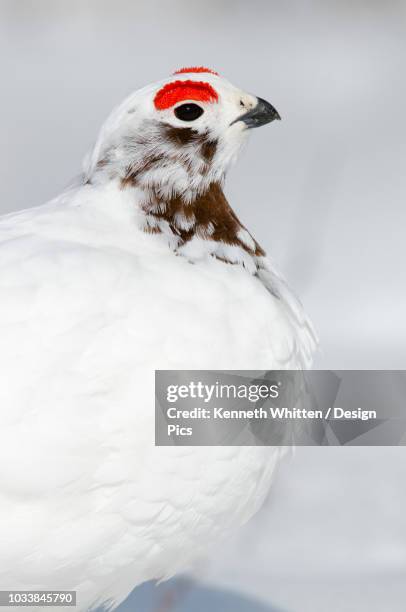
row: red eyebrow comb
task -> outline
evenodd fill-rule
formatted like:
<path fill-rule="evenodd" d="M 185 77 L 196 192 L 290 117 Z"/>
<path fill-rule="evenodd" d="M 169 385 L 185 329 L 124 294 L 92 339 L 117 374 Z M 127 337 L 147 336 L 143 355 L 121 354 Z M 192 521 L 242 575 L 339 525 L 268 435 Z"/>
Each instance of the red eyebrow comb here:
<path fill-rule="evenodd" d="M 175 76 L 176 74 L 191 73 L 210 73 L 214 75 L 219 76 L 219 73 L 213 70 L 203 66 L 195 66 L 193 67 L 184 67 L 179 69 L 174 72 Z"/>
<path fill-rule="evenodd" d="M 185 80 L 179 80 L 167 84 L 159 90 L 155 96 L 154 101 L 155 107 L 159 110 L 164 110 L 169 108 L 180 101 L 185 100 L 193 100 L 205 102 L 218 102 L 218 95 L 214 88 L 209 83 L 201 81 Z"/>

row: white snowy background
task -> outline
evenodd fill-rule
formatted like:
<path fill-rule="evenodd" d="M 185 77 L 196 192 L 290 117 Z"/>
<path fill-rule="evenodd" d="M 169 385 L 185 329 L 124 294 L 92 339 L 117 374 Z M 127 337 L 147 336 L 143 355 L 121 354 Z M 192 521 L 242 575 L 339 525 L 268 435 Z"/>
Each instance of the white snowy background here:
<path fill-rule="evenodd" d="M 0 213 L 41 204 L 59 192 L 80 169 L 81 160 L 107 113 L 130 91 L 165 76 L 182 65 L 204 64 L 216 69 L 237 85 L 274 103 L 284 121 L 256 131 L 242 159 L 228 177 L 227 195 L 242 219 L 276 261 L 302 299 L 317 328 L 323 349 L 316 362 L 316 368 L 406 369 L 406 242 L 406 0 L 200 0 L 147 0 L 0 0 Z M 282 467 L 269 500 L 259 516 L 197 571 L 197 584 L 169 584 L 157 593 L 147 586 L 135 593 L 121 609 L 232 612 L 283 610 L 287 612 L 403 612 L 406 608 L 406 454 L 402 448 L 301 449 Z"/>

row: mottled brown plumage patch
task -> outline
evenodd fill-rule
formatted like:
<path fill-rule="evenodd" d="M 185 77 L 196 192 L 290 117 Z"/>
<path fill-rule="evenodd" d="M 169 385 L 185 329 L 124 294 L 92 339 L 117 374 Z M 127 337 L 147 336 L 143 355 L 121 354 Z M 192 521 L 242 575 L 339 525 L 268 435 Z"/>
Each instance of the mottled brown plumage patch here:
<path fill-rule="evenodd" d="M 161 139 L 174 146 L 174 156 L 179 149 L 179 151 L 186 146 L 193 145 L 193 155 L 196 159 L 200 158 L 202 162 L 199 172 L 202 176 L 206 176 L 210 168 L 217 149 L 217 141 L 209 138 L 208 134 L 201 134 L 190 128 L 179 128 L 166 124 L 160 125 Z M 162 156 L 153 154 L 147 154 L 142 163 L 135 167 L 129 167 L 121 179 L 121 187 L 136 186 L 141 176 L 154 169 L 162 166 Z M 183 165 L 189 173 L 192 170 L 190 161 L 185 157 L 180 157 L 177 161 Z M 141 140 L 136 143 L 141 146 Z"/>
<path fill-rule="evenodd" d="M 136 182 L 136 178 L 133 174 L 129 172 L 123 177 L 122 177 L 120 181 L 121 189 L 125 189 L 126 187 L 135 186 Z"/>
<path fill-rule="evenodd" d="M 130 186 L 136 186 L 138 178 L 142 175 L 146 173 L 162 163 L 162 160 L 159 156 L 150 155 L 146 156 L 142 163 L 136 168 L 129 167 L 126 171 L 124 175 L 121 179 L 121 187 L 124 188 Z"/>
<path fill-rule="evenodd" d="M 192 203 L 185 203 L 181 196 L 175 196 L 166 201 L 163 211 L 155 212 L 156 204 L 152 210 L 150 205 L 145 207 L 145 212 L 154 217 L 166 221 L 174 233 L 179 236 L 181 240 L 180 244 L 184 245 L 196 235 L 206 239 L 240 247 L 246 252 L 257 257 L 264 256 L 265 252 L 254 239 L 252 248 L 240 239 L 238 234 L 242 230 L 247 231 L 229 204 L 219 183 L 212 183 L 205 192 L 197 196 Z M 186 223 L 192 218 L 195 219 L 191 227 L 181 227 L 190 224 Z M 182 224 L 182 218 L 187 222 Z"/>
<path fill-rule="evenodd" d="M 149 233 L 160 233 L 169 229 L 178 240 L 178 248 L 184 246 L 196 236 L 202 239 L 225 245 L 237 246 L 252 257 L 258 267 L 256 258 L 264 256 L 265 252 L 246 230 L 229 204 L 219 182 L 213 182 L 201 193 L 197 193 L 191 203 L 178 194 L 164 199 L 160 194 L 159 187 L 149 186 L 142 207 L 146 216 L 146 224 L 144 230 Z M 202 164 L 198 172 L 202 175 L 206 175 L 211 167 L 218 145 L 217 141 L 210 139 L 207 134 L 200 134 L 191 128 L 178 128 L 165 124 L 160 127 L 161 137 L 173 146 L 175 157 L 177 150 L 193 145 L 193 158 L 201 158 Z M 162 157 L 148 154 L 137 168 L 129 168 L 121 180 L 122 188 L 141 185 L 140 177 L 157 167 L 162 166 Z M 219 249 L 219 254 L 214 256 L 227 263 L 233 263 Z M 179 155 L 178 162 L 184 164 L 189 171 L 188 161 Z"/>
<path fill-rule="evenodd" d="M 196 131 L 191 128 L 179 128 L 172 126 L 168 124 L 164 124 L 161 126 L 162 138 L 175 145 L 178 147 L 181 147 L 197 142 L 201 137 Z"/>
<path fill-rule="evenodd" d="M 201 134 L 192 128 L 178 128 L 164 123 L 161 128 L 162 132 L 162 137 L 177 147 L 183 147 L 186 145 L 192 145 L 196 146 L 196 153 L 201 155 L 204 161 L 209 164 L 212 161 L 217 149 L 217 141 L 210 139 L 208 134 L 206 133 Z"/>
<path fill-rule="evenodd" d="M 203 158 L 206 162 L 206 163 L 210 164 L 212 161 L 217 149 L 217 143 L 216 141 L 212 141 L 206 140 L 201 146 L 201 153 Z"/>

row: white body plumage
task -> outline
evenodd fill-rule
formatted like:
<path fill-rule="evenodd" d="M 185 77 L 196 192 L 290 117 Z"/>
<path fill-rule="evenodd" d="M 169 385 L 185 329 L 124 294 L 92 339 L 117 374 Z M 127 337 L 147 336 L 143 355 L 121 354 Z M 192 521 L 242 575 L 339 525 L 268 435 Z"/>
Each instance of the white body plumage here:
<path fill-rule="evenodd" d="M 266 261 L 254 275 L 238 262 L 233 265 L 213 256 L 213 248 L 183 253 L 168 247 L 170 228 L 162 219 L 159 233 L 145 232 L 145 213 L 137 185 L 124 190 L 122 176 L 112 173 L 108 180 L 96 179 L 75 187 L 47 205 L 1 218 L 0 230 L 0 589 L 77 589 L 79 611 L 104 601 L 114 605 L 123 600 L 135 585 L 149 579 L 166 577 L 184 569 L 228 532 L 245 521 L 258 509 L 267 492 L 280 449 L 254 447 L 170 448 L 154 447 L 154 369 L 256 369 L 301 368 L 309 365 L 314 345 L 313 335 L 300 307 Z M 107 173 L 103 162 L 100 173 Z"/>

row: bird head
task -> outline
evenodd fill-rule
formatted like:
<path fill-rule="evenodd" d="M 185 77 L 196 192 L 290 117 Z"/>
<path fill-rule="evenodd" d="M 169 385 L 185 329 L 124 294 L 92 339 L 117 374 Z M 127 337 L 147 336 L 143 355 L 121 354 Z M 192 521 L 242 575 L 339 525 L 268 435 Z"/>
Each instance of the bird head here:
<path fill-rule="evenodd" d="M 179 196 L 190 202 L 196 194 L 202 192 L 215 182 L 221 182 L 229 165 L 236 157 L 250 130 L 280 118 L 278 113 L 271 104 L 234 86 L 213 71 L 202 67 L 180 69 L 169 78 L 136 91 L 114 110 L 102 128 L 97 142 L 85 165 L 85 172 L 87 180 L 101 180 L 119 178 L 123 185 L 131 186 L 145 192 L 152 189 L 163 197 Z"/>

